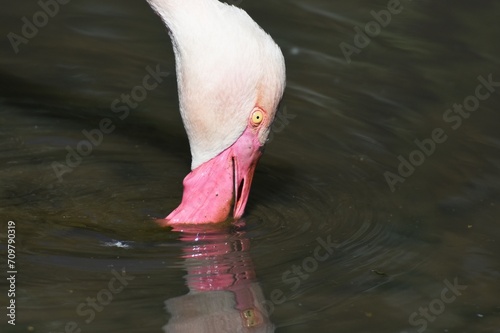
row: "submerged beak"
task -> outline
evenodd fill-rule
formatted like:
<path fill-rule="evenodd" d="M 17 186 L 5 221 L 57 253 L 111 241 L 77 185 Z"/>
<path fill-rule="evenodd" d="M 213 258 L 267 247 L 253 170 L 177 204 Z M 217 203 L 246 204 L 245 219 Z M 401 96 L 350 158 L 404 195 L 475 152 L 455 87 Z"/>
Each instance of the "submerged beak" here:
<path fill-rule="evenodd" d="M 186 176 L 183 183 L 184 190 L 181 204 L 161 222 L 162 225 L 179 224 L 193 224 L 225 222 L 229 218 L 239 219 L 243 214 L 248 198 L 254 172 L 258 161 L 262 153 L 262 147 L 255 131 L 248 127 L 234 144 L 215 157 L 199 166 Z"/>

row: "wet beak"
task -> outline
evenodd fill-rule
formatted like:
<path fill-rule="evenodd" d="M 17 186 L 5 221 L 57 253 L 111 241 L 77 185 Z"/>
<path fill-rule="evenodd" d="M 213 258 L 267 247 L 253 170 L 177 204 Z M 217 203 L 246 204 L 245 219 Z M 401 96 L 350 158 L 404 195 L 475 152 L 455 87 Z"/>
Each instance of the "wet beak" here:
<path fill-rule="evenodd" d="M 165 225 L 178 224 L 195 224 L 224 222 L 229 219 L 239 219 L 243 214 L 248 198 L 254 172 L 259 159 L 262 154 L 262 147 L 255 132 L 251 128 L 247 128 L 237 141 L 231 146 L 212 159 L 199 166 L 186 176 L 183 183 L 184 189 L 182 203 L 159 224 Z"/>

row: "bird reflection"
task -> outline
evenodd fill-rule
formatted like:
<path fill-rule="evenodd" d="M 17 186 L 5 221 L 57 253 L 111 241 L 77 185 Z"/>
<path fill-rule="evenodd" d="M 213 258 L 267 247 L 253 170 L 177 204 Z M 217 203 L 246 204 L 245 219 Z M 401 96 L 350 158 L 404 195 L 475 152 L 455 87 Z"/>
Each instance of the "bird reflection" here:
<path fill-rule="evenodd" d="M 252 261 L 249 254 L 250 241 L 245 234 L 243 221 L 229 227 L 211 226 L 204 225 L 198 226 L 194 225 L 175 227 L 173 231 L 182 231 L 180 238 L 186 244 L 183 248 L 183 256 L 187 273 L 185 277 L 189 290 L 188 294 L 167 300 L 166 307 L 171 316 L 169 322 L 163 327 L 164 331 L 169 333 L 192 332 L 200 333 L 245 332 L 274 332 L 274 328 L 264 307 L 265 298 L 256 277 Z"/>

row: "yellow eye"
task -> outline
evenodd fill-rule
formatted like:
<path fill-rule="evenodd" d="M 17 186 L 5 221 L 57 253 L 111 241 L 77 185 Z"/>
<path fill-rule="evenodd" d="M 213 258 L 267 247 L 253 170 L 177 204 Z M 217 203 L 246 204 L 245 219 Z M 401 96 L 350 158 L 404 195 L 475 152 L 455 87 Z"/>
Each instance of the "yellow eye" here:
<path fill-rule="evenodd" d="M 260 110 L 256 110 L 252 113 L 251 120 L 253 125 L 256 126 L 260 124 L 263 120 L 264 116 L 263 112 Z"/>

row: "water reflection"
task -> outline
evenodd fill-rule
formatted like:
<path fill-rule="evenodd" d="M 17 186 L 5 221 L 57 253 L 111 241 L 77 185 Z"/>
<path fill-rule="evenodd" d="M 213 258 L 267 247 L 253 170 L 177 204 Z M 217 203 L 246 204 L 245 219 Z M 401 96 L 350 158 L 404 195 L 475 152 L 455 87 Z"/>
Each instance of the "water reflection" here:
<path fill-rule="evenodd" d="M 270 321 L 268 313 L 263 306 L 265 299 L 260 286 L 257 280 L 252 260 L 249 253 L 250 243 L 244 230 L 244 221 L 238 224 L 229 227 L 211 226 L 184 226 L 180 229 L 175 231 L 182 231 L 180 238 L 186 244 L 183 248 L 183 256 L 187 273 L 185 277 L 189 292 L 185 295 L 169 299 L 165 302 L 167 310 L 171 316 L 170 320 L 163 328 L 166 333 L 190 332 L 274 332 L 274 327 Z"/>

